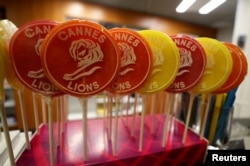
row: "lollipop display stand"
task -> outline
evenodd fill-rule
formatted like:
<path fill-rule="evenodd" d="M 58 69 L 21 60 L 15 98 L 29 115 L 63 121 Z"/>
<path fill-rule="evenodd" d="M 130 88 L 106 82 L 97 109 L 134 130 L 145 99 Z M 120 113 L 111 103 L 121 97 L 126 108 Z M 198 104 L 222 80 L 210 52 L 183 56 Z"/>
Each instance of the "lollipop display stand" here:
<path fill-rule="evenodd" d="M 117 156 L 112 156 L 112 140 L 109 140 L 107 134 L 107 130 L 104 126 L 105 120 L 101 118 L 88 120 L 88 160 L 83 162 L 82 141 L 82 130 L 81 132 L 82 121 L 71 121 L 67 122 L 65 130 L 62 136 L 62 142 L 60 147 L 54 149 L 55 161 L 55 165 L 160 165 L 164 164 L 169 165 L 173 164 L 182 165 L 193 165 L 200 164 L 203 162 L 208 143 L 206 139 L 200 139 L 200 137 L 191 130 L 188 131 L 186 144 L 181 143 L 184 126 L 181 122 L 173 118 L 172 121 L 172 127 L 168 134 L 167 143 L 166 147 L 161 147 L 162 132 L 164 116 L 159 114 L 156 117 L 157 122 L 154 135 L 150 135 L 150 122 L 152 117 L 149 114 L 145 119 L 144 143 L 142 152 L 138 151 L 140 117 L 137 117 L 136 122 L 135 137 L 130 137 L 130 128 L 126 126 L 124 117 L 120 117 L 118 123 L 118 130 L 119 132 L 118 137 Z M 31 165 L 49 165 L 49 152 L 48 125 L 44 124 L 39 129 L 40 133 L 39 135 L 35 135 L 31 141 L 31 150 L 25 150 L 16 162 L 16 166 Z M 54 123 L 54 131 L 57 130 L 57 125 Z M 130 116 L 128 119 L 129 123 L 133 120 Z M 56 141 L 57 135 L 56 131 L 54 135 Z"/>
<path fill-rule="evenodd" d="M 7 20 L 0 22 L 3 30 L 2 40 L 4 47 L 2 64 L 6 69 L 6 73 L 0 71 L 0 84 L 6 78 L 13 88 L 17 89 L 21 110 L 22 120 L 24 128 L 24 137 L 19 133 L 13 136 L 8 130 L 4 109 L 0 109 L 0 114 L 3 122 L 7 153 L 1 147 L 0 160 L 0 166 L 3 157 L 9 156 L 10 165 L 25 166 L 30 165 L 55 166 L 68 165 L 72 166 L 83 165 L 91 166 L 104 165 L 128 166 L 161 165 L 201 165 L 205 160 L 207 152 L 208 142 L 204 136 L 210 104 L 213 95 L 228 92 L 239 86 L 247 72 L 247 64 L 245 56 L 234 46 L 209 38 L 195 38 L 185 35 L 175 35 L 169 36 L 162 32 L 154 30 L 142 30 L 138 32 L 131 29 L 123 28 L 107 29 L 96 22 L 75 19 L 60 23 L 49 20 L 38 20 L 28 23 L 17 29 L 14 24 Z M 42 96 L 43 101 L 47 108 L 48 115 L 43 111 L 44 117 L 48 116 L 48 122 L 44 122 L 39 125 L 36 101 L 33 106 L 36 123 L 36 129 L 32 137 L 28 137 L 27 120 L 23 100 L 23 87 L 30 88 L 34 100 L 37 94 Z M 66 108 L 62 97 L 67 95 L 73 96 L 77 98 L 81 107 L 82 116 L 80 120 L 66 121 L 64 116 Z M 201 115 L 199 129 L 199 134 L 190 128 L 190 121 L 194 100 L 197 95 L 204 95 L 207 99 L 200 105 Z M 88 101 L 90 97 L 103 93 L 103 117 L 89 119 Z M 187 108 L 185 122 L 178 120 L 176 114 L 180 106 L 185 109 Z M 180 101 L 176 96 L 183 93 L 189 93 L 189 104 L 184 106 L 184 101 Z M 0 103 L 4 101 L 4 93 L 0 93 Z M 57 122 L 53 121 L 53 114 L 57 115 Z M 19 153 L 15 153 L 16 147 L 20 147 Z M 97 99 L 97 113 L 100 104 Z M 21 139 L 24 144 L 17 146 Z M 126 101 L 121 102 L 121 99 L 126 96 Z M 232 80 L 237 80 L 232 84 L 228 85 Z M 57 102 L 56 109 L 52 106 Z"/>

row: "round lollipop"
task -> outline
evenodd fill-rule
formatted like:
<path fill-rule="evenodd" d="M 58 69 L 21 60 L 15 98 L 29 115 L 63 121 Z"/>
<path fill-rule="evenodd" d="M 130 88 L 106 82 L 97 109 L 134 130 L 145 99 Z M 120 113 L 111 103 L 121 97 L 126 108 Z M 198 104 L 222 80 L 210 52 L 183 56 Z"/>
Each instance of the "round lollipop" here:
<path fill-rule="evenodd" d="M 121 64 L 119 73 L 115 80 L 111 85 L 109 89 L 110 91 L 119 95 L 128 94 L 135 92 L 136 90 L 140 88 L 148 77 L 151 70 L 152 64 L 152 53 L 148 43 L 139 33 L 133 30 L 125 28 L 114 28 L 109 31 L 113 37 L 119 48 L 121 56 Z M 117 133 L 117 129 L 118 125 L 117 123 L 118 111 L 116 109 L 115 124 L 115 146 L 114 151 L 116 155 Z M 117 109 L 120 107 L 117 105 Z"/>
<path fill-rule="evenodd" d="M 12 145 L 10 137 L 8 125 L 6 115 L 4 104 L 5 100 L 4 86 L 5 72 L 5 68 L 4 59 L 3 57 L 6 52 L 5 48 L 4 48 L 2 40 L 1 39 L 0 41 L 0 119 L 2 123 L 3 133 L 4 131 L 4 136 L 7 147 L 7 149 L 9 157 L 10 164 L 13 165 L 15 164 L 15 161 L 13 152 Z M 0 143 L 2 140 L 2 136 L 1 127 L 0 130 Z M 0 32 L 0 38 L 2 39 L 3 33 L 1 29 Z"/>
<path fill-rule="evenodd" d="M 207 100 L 208 105 L 207 103 L 206 109 L 204 113 L 204 117 L 200 132 L 200 136 L 203 137 L 203 135 L 205 127 L 209 105 L 211 98 L 211 92 L 212 92 L 219 88 L 225 83 L 229 76 L 232 70 L 233 62 L 229 51 L 226 46 L 217 40 L 215 39 L 208 38 L 202 37 L 204 38 L 197 38 L 197 39 L 201 45 L 202 45 L 205 50 L 207 58 L 206 68 L 204 74 L 201 79 L 190 91 L 191 93 L 198 94 L 206 94 L 208 95 Z M 187 115 L 187 120 L 185 126 L 183 138 L 183 142 L 185 142 L 186 138 L 187 130 L 190 117 L 190 112 L 192 111 L 189 111 Z"/>
<path fill-rule="evenodd" d="M 63 94 L 58 88 L 51 83 L 45 75 L 41 63 L 40 52 L 42 43 L 46 35 L 50 32 L 52 28 L 56 26 L 58 23 L 53 21 L 47 20 L 37 20 L 28 23 L 19 28 L 14 34 L 10 42 L 9 52 L 14 70 L 19 80 L 28 88 L 34 92 L 38 93 L 45 97 L 48 102 L 49 114 L 49 118 L 50 148 L 51 162 L 53 163 L 54 159 L 53 150 L 54 143 L 53 139 L 52 114 L 52 104 L 51 97 Z M 33 98 L 34 102 L 37 99 Z"/>
<path fill-rule="evenodd" d="M 190 36 L 181 34 L 176 34 L 178 35 L 172 35 L 170 36 L 177 46 L 179 50 L 180 56 L 180 64 L 178 72 L 176 77 L 174 81 L 171 86 L 166 89 L 167 92 L 171 92 L 169 95 L 169 105 L 172 105 L 173 99 L 174 97 L 172 93 L 176 93 L 187 92 L 193 87 L 197 84 L 203 75 L 205 69 L 206 63 L 206 55 L 204 50 L 200 43 L 194 38 Z M 168 108 L 167 116 L 166 116 L 163 135 L 162 146 L 166 146 L 166 139 L 168 127 L 169 118 L 170 110 L 172 108 Z M 190 100 L 190 105 L 192 105 L 192 100 Z"/>
<path fill-rule="evenodd" d="M 21 116 L 25 137 L 27 149 L 30 149 L 30 144 L 29 140 L 27 123 L 26 116 L 26 112 L 24 108 L 23 97 L 23 86 L 22 84 L 17 77 L 13 69 L 10 58 L 8 54 L 8 52 L 9 42 L 14 33 L 16 32 L 17 28 L 11 21 L 7 20 L 1 20 L 0 23 L 1 34 L 2 50 L 4 50 L 3 56 L 4 66 L 5 66 L 6 78 L 10 86 L 16 90 L 17 92 L 20 105 L 20 108 Z"/>
<path fill-rule="evenodd" d="M 73 96 L 75 96 L 83 100 L 81 103 L 83 110 L 83 157 L 85 161 L 87 158 L 87 141 L 86 137 L 87 131 L 87 103 L 85 99 L 87 97 L 101 92 L 109 86 L 116 76 L 120 65 L 120 61 L 118 49 L 112 37 L 104 27 L 96 23 L 82 20 L 71 20 L 60 24 L 53 28 L 47 36 L 42 44 L 41 55 L 42 66 L 48 78 L 60 89 L 64 92 Z"/>
<path fill-rule="evenodd" d="M 133 30 L 126 28 L 116 28 L 109 30 L 109 31 L 117 44 L 120 51 L 121 60 L 121 64 L 118 75 L 108 90 L 114 93 L 122 94 L 130 94 L 136 91 L 140 88 L 148 77 L 152 67 L 152 53 L 148 43 L 139 33 Z"/>
<path fill-rule="evenodd" d="M 204 69 L 205 71 L 206 61 L 206 57 L 204 49 L 198 41 L 192 37 L 187 35 L 178 34 L 176 35 L 172 35 L 170 36 L 177 46 L 179 50 L 180 56 L 180 65 L 175 79 L 171 86 L 166 89 L 167 92 L 172 92 L 176 93 L 181 92 L 186 92 L 196 85 L 199 81 L 203 75 Z"/>
<path fill-rule="evenodd" d="M 246 58 L 244 54 L 239 47 L 231 43 L 225 42 L 222 43 L 229 49 L 233 60 L 233 68 L 231 73 L 229 77 L 225 83 L 218 89 L 213 92 L 215 93 L 226 93 L 235 88 L 243 81 L 247 73 L 248 66 Z"/>
<path fill-rule="evenodd" d="M 153 53 L 153 67 L 148 80 L 144 83 L 143 87 L 138 90 L 139 93 L 144 94 L 155 94 L 165 89 L 170 86 L 173 82 L 176 76 L 179 67 L 180 61 L 180 57 L 177 46 L 175 44 L 171 38 L 166 34 L 159 31 L 153 30 L 143 30 L 138 32 L 148 41 Z M 154 114 L 155 109 L 154 109 L 156 101 L 156 96 L 154 95 L 152 99 L 151 108 L 152 121 L 151 128 L 151 134 L 154 134 L 154 125 L 155 121 Z M 142 111 L 141 120 L 141 127 L 140 138 L 141 140 L 143 135 L 143 130 L 145 111 Z M 142 148 L 142 142 L 140 139 L 139 149 L 140 151 Z"/>
<path fill-rule="evenodd" d="M 63 94 L 56 86 L 51 83 L 45 75 L 41 63 L 40 52 L 42 43 L 45 37 L 51 30 L 54 27 L 59 23 L 49 20 L 37 20 L 28 23 L 20 27 L 15 33 L 11 39 L 10 43 L 9 52 L 14 69 L 15 72 L 19 80 L 28 88 L 33 91 L 46 96 L 53 96 Z"/>
<path fill-rule="evenodd" d="M 177 74 L 180 62 L 180 57 L 177 46 L 175 44 L 169 36 L 159 31 L 153 30 L 143 30 L 138 32 L 148 41 L 153 53 L 153 66 L 152 71 L 148 80 L 144 83 L 143 87 L 138 90 L 139 93 L 146 94 L 153 94 L 161 91 L 164 90 L 172 84 Z"/>

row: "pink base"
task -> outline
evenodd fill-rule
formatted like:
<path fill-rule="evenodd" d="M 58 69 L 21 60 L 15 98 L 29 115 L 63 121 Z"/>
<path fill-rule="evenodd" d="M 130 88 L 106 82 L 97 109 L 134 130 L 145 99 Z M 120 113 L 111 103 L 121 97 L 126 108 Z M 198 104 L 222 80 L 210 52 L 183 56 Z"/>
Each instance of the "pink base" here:
<path fill-rule="evenodd" d="M 129 127 L 125 125 L 125 118 L 119 118 L 118 133 L 118 144 L 117 155 L 116 157 L 112 155 L 112 143 L 107 136 L 107 129 L 104 124 L 104 119 L 96 119 L 88 120 L 88 160 L 83 163 L 82 130 L 82 121 L 71 121 L 66 123 L 65 130 L 62 136 L 62 142 L 60 147 L 55 148 L 54 152 L 56 165 L 78 166 L 79 165 L 105 165 L 109 166 L 114 165 L 119 166 L 132 165 L 136 166 L 155 165 L 195 165 L 200 164 L 203 162 L 207 147 L 207 140 L 198 138 L 200 137 L 191 130 L 188 131 L 187 139 L 185 144 L 181 144 L 184 127 L 183 124 L 176 120 L 173 120 L 172 127 L 168 134 L 168 139 L 167 146 L 162 149 L 161 144 L 164 118 L 163 115 L 157 115 L 155 120 L 156 124 L 155 129 L 156 133 L 153 135 L 150 134 L 151 116 L 146 116 L 144 128 L 143 152 L 138 152 L 140 117 L 136 117 L 135 134 L 135 138 L 130 138 L 130 125 Z M 16 163 L 17 166 L 29 166 L 40 165 L 45 166 L 49 165 L 49 149 L 48 126 L 43 124 L 40 128 L 40 135 L 35 135 L 31 142 L 31 150 L 25 150 Z M 54 133 L 55 146 L 58 140 L 57 139 L 57 125 L 54 124 Z M 128 125 L 132 124 L 132 118 L 129 116 Z"/>

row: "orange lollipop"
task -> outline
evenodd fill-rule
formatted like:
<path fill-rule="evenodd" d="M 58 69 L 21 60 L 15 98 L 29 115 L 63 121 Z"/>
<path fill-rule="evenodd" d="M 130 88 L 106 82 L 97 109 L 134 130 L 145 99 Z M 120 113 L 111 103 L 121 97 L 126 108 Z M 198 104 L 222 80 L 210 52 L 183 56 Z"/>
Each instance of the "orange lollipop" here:
<path fill-rule="evenodd" d="M 42 42 L 51 29 L 59 23 L 53 21 L 47 20 L 37 20 L 28 23 L 19 28 L 15 33 L 11 39 L 10 44 L 10 54 L 12 65 L 13 63 L 14 70 L 19 80 L 28 88 L 35 92 L 48 96 L 50 96 L 62 94 L 62 92 L 49 81 L 45 75 L 42 68 L 41 63 L 40 54 L 41 46 Z"/>
<path fill-rule="evenodd" d="M 248 66 L 246 58 L 244 54 L 239 47 L 231 43 L 225 42 L 222 44 L 226 45 L 226 46 L 230 52 L 233 60 L 233 68 L 231 73 L 229 77 L 226 82 L 217 90 L 213 93 L 226 93 L 235 88 L 243 81 L 247 73 Z"/>
<path fill-rule="evenodd" d="M 94 22 L 79 20 L 72 20 L 60 24 L 51 30 L 49 34 L 45 39 L 42 45 L 41 55 L 42 65 L 45 72 L 49 79 L 61 90 L 73 96 L 81 97 L 85 97 L 97 94 L 107 88 L 116 76 L 120 65 L 120 60 L 117 47 L 108 31 L 102 26 Z"/>
<path fill-rule="evenodd" d="M 119 48 L 121 56 L 121 64 L 120 71 L 114 82 L 111 84 L 110 91 L 120 94 L 127 94 L 135 92 L 139 88 L 140 88 L 148 77 L 152 67 L 152 52 L 146 40 L 137 32 L 133 30 L 126 28 L 115 28 L 110 30 L 109 30 L 111 34 L 116 42 Z"/>
<path fill-rule="evenodd" d="M 99 93 L 108 87 L 117 75 L 120 65 L 120 59 L 117 47 L 109 31 L 99 24 L 93 22 L 81 20 L 70 20 L 72 21 L 67 21 L 58 25 L 52 29 L 42 43 L 41 56 L 42 65 L 45 72 L 50 81 L 54 83 L 59 89 L 66 93 L 79 98 L 82 108 L 83 114 L 83 160 L 87 160 L 87 104 L 86 97 Z"/>

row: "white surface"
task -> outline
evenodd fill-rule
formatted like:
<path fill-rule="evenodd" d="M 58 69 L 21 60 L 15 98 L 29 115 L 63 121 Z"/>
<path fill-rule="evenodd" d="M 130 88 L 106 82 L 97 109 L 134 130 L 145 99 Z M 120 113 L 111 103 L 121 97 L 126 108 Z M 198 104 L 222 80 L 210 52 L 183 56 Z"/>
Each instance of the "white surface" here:
<path fill-rule="evenodd" d="M 10 136 L 12 144 L 13 151 L 15 159 L 17 159 L 23 150 L 24 150 L 26 142 L 25 143 L 25 138 L 24 133 L 22 133 L 18 130 L 13 130 L 15 131 L 10 131 Z M 9 160 L 8 159 L 8 153 L 6 145 L 5 140 L 3 133 L 1 133 L 2 135 L 0 142 L 0 165 L 3 166 L 9 166 L 10 164 Z M 31 133 L 29 133 L 29 136 L 31 136 Z"/>

